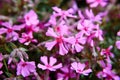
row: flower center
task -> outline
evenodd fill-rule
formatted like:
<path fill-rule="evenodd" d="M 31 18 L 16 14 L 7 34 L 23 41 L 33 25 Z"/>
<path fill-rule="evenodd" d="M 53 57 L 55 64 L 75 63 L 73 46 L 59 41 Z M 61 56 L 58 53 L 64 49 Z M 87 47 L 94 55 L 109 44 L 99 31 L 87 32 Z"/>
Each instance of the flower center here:
<path fill-rule="evenodd" d="M 24 67 L 28 64 L 26 63 L 24 63 L 23 62 L 22 67 Z"/>
<path fill-rule="evenodd" d="M 46 66 L 47 68 L 51 68 L 53 66 L 47 65 Z"/>
<path fill-rule="evenodd" d="M 58 39 L 57 37 L 56 39 L 58 43 L 62 43 L 62 40 L 63 42 L 61 35 Z"/>
<path fill-rule="evenodd" d="M 12 29 L 8 29 L 8 33 L 11 33 L 13 30 Z"/>

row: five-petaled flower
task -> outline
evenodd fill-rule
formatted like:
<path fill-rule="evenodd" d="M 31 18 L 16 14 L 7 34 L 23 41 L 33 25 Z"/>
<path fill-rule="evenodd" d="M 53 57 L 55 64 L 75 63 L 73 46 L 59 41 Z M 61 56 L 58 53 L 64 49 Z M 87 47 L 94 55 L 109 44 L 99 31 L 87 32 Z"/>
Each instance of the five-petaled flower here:
<path fill-rule="evenodd" d="M 78 62 L 74 62 L 72 63 L 71 64 L 71 69 L 75 70 L 76 72 L 77 73 L 85 75 L 85 76 L 89 75 L 90 71 L 91 72 L 93 71 L 90 69 L 85 69 L 85 64 L 83 63 Z"/>
<path fill-rule="evenodd" d="M 42 70 L 50 70 L 50 71 L 56 71 L 58 69 L 62 67 L 62 63 L 56 64 L 57 61 L 57 59 L 53 57 L 50 57 L 48 62 L 48 57 L 47 56 L 42 56 L 40 59 L 42 61 L 43 64 L 41 64 L 40 63 L 38 64 L 38 68 L 41 68 Z M 43 65 L 43 64 L 45 64 Z M 55 65 L 56 64 L 56 65 Z"/>
<path fill-rule="evenodd" d="M 36 73 L 36 72 L 35 68 L 36 70 L 35 62 L 34 61 L 28 62 L 20 61 L 17 65 L 17 75 L 22 75 L 24 77 L 28 76 L 32 73 Z"/>

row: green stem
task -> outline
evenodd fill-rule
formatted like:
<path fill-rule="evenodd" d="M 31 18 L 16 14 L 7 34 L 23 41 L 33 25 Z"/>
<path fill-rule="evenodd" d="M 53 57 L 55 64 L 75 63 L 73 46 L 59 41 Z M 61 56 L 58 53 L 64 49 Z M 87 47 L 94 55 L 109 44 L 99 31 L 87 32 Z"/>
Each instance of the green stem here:
<path fill-rule="evenodd" d="M 5 66 L 6 71 L 9 72 L 8 69 L 7 65 L 5 60 L 3 60 L 3 62 Z"/>

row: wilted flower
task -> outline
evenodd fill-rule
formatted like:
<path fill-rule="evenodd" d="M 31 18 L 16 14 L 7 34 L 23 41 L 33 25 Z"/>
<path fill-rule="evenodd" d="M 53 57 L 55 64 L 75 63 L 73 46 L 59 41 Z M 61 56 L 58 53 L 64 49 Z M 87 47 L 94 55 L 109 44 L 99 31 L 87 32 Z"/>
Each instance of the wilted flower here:
<path fill-rule="evenodd" d="M 11 52 L 9 57 L 8 64 L 10 64 L 12 60 L 16 57 L 20 58 L 21 60 L 28 59 L 28 57 L 27 53 L 26 53 L 24 48 L 17 48 L 15 49 Z"/>

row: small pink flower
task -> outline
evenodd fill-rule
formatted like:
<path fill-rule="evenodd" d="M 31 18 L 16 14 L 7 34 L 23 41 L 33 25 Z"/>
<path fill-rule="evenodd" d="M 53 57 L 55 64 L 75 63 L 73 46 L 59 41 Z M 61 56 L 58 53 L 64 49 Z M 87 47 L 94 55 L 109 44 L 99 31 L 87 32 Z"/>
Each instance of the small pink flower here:
<path fill-rule="evenodd" d="M 54 38 L 55 40 L 54 41 L 46 42 L 45 47 L 48 49 L 46 50 L 51 50 L 57 43 L 59 46 L 59 53 L 60 55 L 64 55 L 68 53 L 68 51 L 65 46 L 66 45 L 65 42 L 65 38 L 63 36 L 63 32 L 61 35 L 54 32 L 53 28 L 48 28 L 48 31 L 46 33 L 47 36 L 50 36 Z"/>
<path fill-rule="evenodd" d="M 71 70 L 69 66 L 65 66 L 59 70 L 61 70 L 61 74 L 60 72 L 58 73 L 57 74 L 57 80 L 69 80 L 70 78 L 74 78 L 76 76 L 73 72 L 73 70 Z"/>
<path fill-rule="evenodd" d="M 28 26 L 25 26 L 26 30 L 26 33 L 30 33 L 37 32 L 41 29 L 37 26 L 32 25 Z"/>
<path fill-rule="evenodd" d="M 112 72 L 112 66 L 113 65 L 110 64 L 106 65 L 104 68 L 103 66 L 103 70 L 97 73 L 97 77 L 100 78 L 105 78 L 105 80 L 113 80 L 111 79 L 116 80 L 120 80 L 120 79 L 116 74 L 113 70 Z"/>
<path fill-rule="evenodd" d="M 72 63 L 71 64 L 71 69 L 75 70 L 77 73 L 82 74 L 86 76 L 89 75 L 90 71 L 91 72 L 93 71 L 90 69 L 85 69 L 85 64 L 78 62 L 80 63 L 74 62 Z"/>
<path fill-rule="evenodd" d="M 33 36 L 31 32 L 27 34 L 26 33 L 22 33 L 22 38 L 19 38 L 19 42 L 22 43 L 26 44 L 24 45 L 28 45 L 32 42 L 35 42 L 36 44 L 37 40 L 32 38 L 34 37 Z"/>
<path fill-rule="evenodd" d="M 112 46 L 107 47 L 109 48 L 103 49 L 102 49 L 101 53 L 99 54 L 104 55 L 107 57 L 112 57 L 113 59 L 114 56 L 112 52 L 110 50 L 114 47 Z"/>
<path fill-rule="evenodd" d="M 99 5 L 103 7 L 105 7 L 107 5 L 107 1 L 109 0 L 86 0 L 89 5 L 90 3 L 90 7 L 97 7 Z"/>
<path fill-rule="evenodd" d="M 85 11 L 85 12 L 88 19 L 92 22 L 97 22 L 101 23 L 101 21 L 102 19 L 100 14 L 99 14 L 95 16 L 91 8 L 90 10 L 86 9 Z"/>
<path fill-rule="evenodd" d="M 35 62 L 34 61 L 28 62 L 20 61 L 17 65 L 17 75 L 22 75 L 24 77 L 28 76 L 32 73 L 36 73 L 35 67 L 36 69 Z"/>
<path fill-rule="evenodd" d="M 120 31 L 118 31 L 117 34 L 117 36 L 120 36 Z"/>
<path fill-rule="evenodd" d="M 20 25 L 16 25 L 12 26 L 13 25 L 9 22 L 5 22 L 1 24 L 5 27 L 7 28 L 0 28 L 0 34 L 2 34 L 6 33 L 6 38 L 7 40 L 11 40 L 15 41 L 19 38 L 19 34 L 16 32 L 14 31 L 19 31 L 26 26 L 24 24 Z"/>
<path fill-rule="evenodd" d="M 77 26 L 78 31 L 79 30 L 84 34 L 88 36 L 88 34 L 89 36 L 92 30 L 93 32 L 94 25 L 90 22 L 92 21 L 86 20 L 82 20 L 81 22 L 80 20 Z"/>
<path fill-rule="evenodd" d="M 72 8 L 67 10 L 61 10 L 61 9 L 57 7 L 53 7 L 54 12 L 55 11 L 53 14 L 54 16 L 59 17 L 60 17 L 61 21 L 63 19 L 67 20 L 67 17 L 75 18 L 77 17 L 72 14 L 74 14 L 74 10 Z"/>
<path fill-rule="evenodd" d="M 78 33 L 74 36 L 76 37 L 70 37 L 66 39 L 66 42 L 68 42 L 72 45 L 72 49 L 75 50 L 77 51 L 75 52 L 79 52 L 85 47 L 81 46 L 86 43 L 86 38 L 82 36 L 84 35 L 80 33 Z"/>
<path fill-rule="evenodd" d="M 3 62 L 2 64 L 3 56 L 1 52 L 0 55 L 0 69 L 3 67 Z M 0 75 L 3 73 L 3 72 L 4 71 L 0 70 Z"/>
<path fill-rule="evenodd" d="M 24 15 L 25 22 L 27 26 L 33 25 L 37 25 L 39 22 L 38 17 L 34 10 L 30 10 L 29 12 Z"/>
<path fill-rule="evenodd" d="M 120 41 L 116 41 L 116 46 L 119 50 L 120 48 Z"/>
<path fill-rule="evenodd" d="M 48 62 L 48 57 L 47 56 L 42 56 L 40 59 L 42 61 L 43 64 L 41 64 L 40 63 L 38 64 L 38 68 L 41 68 L 42 70 L 50 70 L 50 71 L 56 71 L 56 69 L 58 69 L 62 67 L 62 63 L 59 63 L 59 64 L 54 65 L 57 62 L 57 59 L 53 57 L 50 57 Z M 44 64 L 44 65 L 43 65 Z"/>
<path fill-rule="evenodd" d="M 103 36 L 103 32 L 100 28 L 99 25 L 94 26 L 96 27 L 96 30 L 94 31 L 95 35 L 95 37 L 99 39 L 101 41 L 103 41 L 103 37 L 101 36 Z"/>

